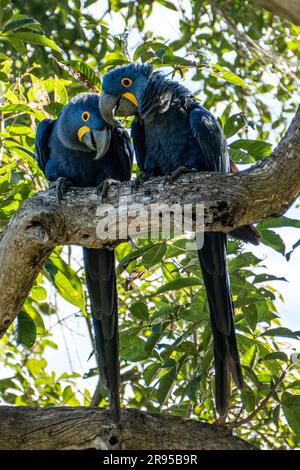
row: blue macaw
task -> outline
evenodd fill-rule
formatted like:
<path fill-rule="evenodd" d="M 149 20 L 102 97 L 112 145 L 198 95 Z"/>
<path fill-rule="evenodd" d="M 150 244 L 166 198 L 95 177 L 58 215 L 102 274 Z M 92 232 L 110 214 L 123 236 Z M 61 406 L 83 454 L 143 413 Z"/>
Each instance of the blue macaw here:
<path fill-rule="evenodd" d="M 103 188 L 110 179 L 120 181 L 130 180 L 133 156 L 133 148 L 127 131 L 120 126 L 112 128 L 105 122 L 101 116 L 99 108 L 99 95 L 86 93 L 77 95 L 62 111 L 56 120 L 45 119 L 38 125 L 36 137 L 36 145 L 37 161 L 49 182 L 56 182 L 57 195 L 60 202 L 67 185 Z M 118 422 L 120 418 L 118 336 L 118 309 L 114 250 L 104 249 L 83 248 L 83 257 L 94 328 L 97 360 L 102 381 L 110 393 L 111 405 L 111 413 L 114 421 Z"/>
<path fill-rule="evenodd" d="M 125 116 L 134 115 L 132 134 L 137 161 L 141 172 L 140 181 L 152 176 L 169 176 L 175 179 L 180 173 L 193 170 L 201 171 L 222 172 L 226 173 L 230 171 L 230 161 L 225 138 L 221 128 L 214 116 L 197 102 L 188 89 L 174 81 L 167 79 L 161 72 L 155 71 L 150 64 L 132 64 L 114 69 L 103 77 L 103 93 L 100 100 L 100 111 L 104 119 L 111 125 L 117 125 L 113 115 Z M 227 237 L 225 233 L 206 232 L 204 236 L 204 247 L 198 250 L 198 255 L 208 299 L 214 344 L 216 409 L 221 418 L 227 411 L 230 389 L 231 375 L 240 390 L 243 385 L 242 373 L 234 325 L 234 311 L 226 255 Z M 236 229 L 232 235 L 258 245 L 259 234 L 253 226 L 247 226 Z"/>

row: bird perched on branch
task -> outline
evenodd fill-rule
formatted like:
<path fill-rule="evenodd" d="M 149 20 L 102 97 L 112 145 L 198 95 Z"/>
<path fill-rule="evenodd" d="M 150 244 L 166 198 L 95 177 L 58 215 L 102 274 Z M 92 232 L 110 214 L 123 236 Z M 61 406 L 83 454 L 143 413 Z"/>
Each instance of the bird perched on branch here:
<path fill-rule="evenodd" d="M 225 138 L 218 122 L 212 114 L 200 105 L 186 88 L 176 82 L 166 78 L 161 72 L 155 71 L 150 64 L 139 65 L 131 64 L 114 69 L 105 75 L 103 81 L 103 93 L 100 100 L 100 110 L 103 117 L 112 126 L 117 124 L 113 114 L 126 116 L 135 115 L 132 127 L 132 134 L 135 151 L 141 174 L 138 178 L 138 183 L 152 176 L 165 176 L 173 179 L 178 177 L 182 172 L 195 171 L 230 172 L 230 162 Z M 226 258 L 226 233 L 205 232 L 203 248 L 197 250 L 208 299 L 214 343 L 216 408 L 221 418 L 226 414 L 232 376 L 237 386 L 241 389 L 243 385 L 242 373 L 234 325 L 234 311 Z M 237 228 L 232 234 L 245 241 L 258 244 L 259 233 L 251 226 Z"/>
<path fill-rule="evenodd" d="M 60 201 L 67 186 L 96 187 L 103 191 L 106 182 L 110 179 L 124 181 L 131 179 L 131 173 L 133 150 L 129 135 L 125 129 L 119 126 L 112 128 L 102 119 L 99 108 L 99 95 L 86 93 L 78 95 L 70 101 L 56 120 L 45 119 L 38 126 L 36 137 L 36 150 L 38 163 L 50 183 L 55 181 L 58 200 Z M 117 293 L 114 251 L 106 249 L 83 248 L 83 255 L 87 286 L 90 300 L 95 336 L 97 360 L 103 385 L 109 390 L 111 401 L 111 413 L 114 421 L 118 422 L 120 418 L 119 383 L 118 316 Z"/>

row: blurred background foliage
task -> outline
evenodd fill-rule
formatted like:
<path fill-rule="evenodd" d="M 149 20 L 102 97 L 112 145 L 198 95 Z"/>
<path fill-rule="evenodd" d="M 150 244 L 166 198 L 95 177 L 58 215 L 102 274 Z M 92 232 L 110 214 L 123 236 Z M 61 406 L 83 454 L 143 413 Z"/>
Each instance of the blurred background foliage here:
<path fill-rule="evenodd" d="M 113 66 L 134 61 L 150 62 L 165 69 L 173 78 L 193 80 L 198 85 L 196 95 L 207 108 L 217 113 L 229 141 L 231 157 L 240 165 L 252 163 L 271 153 L 273 141 L 280 139 L 296 108 L 296 91 L 299 86 L 299 27 L 262 10 L 251 0 L 180 1 L 154 0 L 131 1 L 65 0 L 56 1 L 0 0 L 0 231 L 4 230 L 11 216 L 28 197 L 47 186 L 34 158 L 34 140 L 37 123 L 45 118 L 56 118 L 64 105 L 78 92 L 101 91 L 101 76 Z M 124 406 L 214 421 L 212 343 L 206 298 L 195 252 L 187 249 L 187 238 L 155 242 L 148 240 L 137 240 L 122 244 L 117 248 L 121 343 L 122 399 Z M 228 256 L 236 313 L 236 324 L 246 384 L 241 394 L 233 386 L 231 404 L 227 418 L 228 424 L 239 436 L 263 448 L 293 448 L 300 445 L 300 384 L 298 355 L 288 355 L 284 338 L 299 340 L 300 332 L 288 330 L 282 323 L 274 302 L 282 295 L 268 283 L 277 279 L 251 251 L 250 247 L 230 239 Z M 81 258 L 77 249 L 66 247 L 54 251 L 39 276 L 17 320 L 0 343 L 1 378 L 0 383 L 0 399 L 3 404 L 48 406 L 52 405 L 107 404 L 107 392 L 98 384 L 95 394 L 85 383 L 97 374 L 96 368 L 85 362 L 85 381 L 76 370 L 59 374 L 47 365 L 47 351 L 58 348 L 58 340 L 52 330 L 56 324 L 61 324 L 64 341 L 61 354 L 71 359 L 64 331 L 72 328 L 70 317 L 75 316 L 93 351 L 93 338 Z M 156 3 L 165 8 L 165 13 L 176 10 L 180 20 L 180 36 L 175 40 L 155 36 L 146 26 Z M 300 221 L 284 217 L 261 223 L 262 242 L 285 256 L 290 256 L 277 229 L 288 226 L 300 228 Z M 120 35 L 112 35 L 109 27 L 111 16 L 118 16 L 124 28 Z M 60 307 L 61 298 L 72 305 L 74 313 Z M 108 7 L 99 15 L 99 3 Z"/>

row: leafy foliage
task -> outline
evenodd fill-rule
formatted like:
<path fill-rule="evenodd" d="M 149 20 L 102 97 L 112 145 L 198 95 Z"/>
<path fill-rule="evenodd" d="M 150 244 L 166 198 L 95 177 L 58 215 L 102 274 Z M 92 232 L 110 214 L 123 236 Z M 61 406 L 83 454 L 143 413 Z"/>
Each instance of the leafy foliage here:
<path fill-rule="evenodd" d="M 115 0 L 108 2 L 108 10 L 101 19 L 95 17 L 97 0 L 56 2 L 49 0 L 46 9 L 43 0 L 0 0 L 0 153 L 2 160 L 0 171 L 0 231 L 4 229 L 13 214 L 28 197 L 45 186 L 46 182 L 34 159 L 34 142 L 36 126 L 44 117 L 55 119 L 68 100 L 78 92 L 101 89 L 101 77 L 110 67 L 132 61 L 150 62 L 172 74 L 178 73 L 196 82 L 203 105 L 217 111 L 229 142 L 232 159 L 238 164 L 254 163 L 272 152 L 271 139 L 279 138 L 294 110 L 293 97 L 300 79 L 296 77 L 299 28 L 257 8 L 254 3 L 237 0 L 212 2 L 126 1 Z M 213 422 L 216 418 L 213 399 L 213 354 L 207 302 L 195 251 L 187 250 L 187 239 L 168 240 L 160 243 L 141 239 L 120 245 L 117 250 L 120 315 L 120 348 L 122 372 L 122 395 L 124 405 L 188 417 L 194 417 Z M 291 448 L 300 445 L 299 397 L 300 393 L 299 362 L 287 354 L 285 338 L 299 340 L 299 333 L 283 327 L 274 301 L 281 296 L 270 283 L 275 280 L 285 280 L 265 271 L 262 261 L 237 241 L 230 240 L 228 258 L 236 311 L 236 323 L 246 385 L 241 394 L 234 386 L 227 421 L 238 435 L 261 447 L 272 448 Z M 89 405 L 92 396 L 88 386 L 82 388 L 81 375 L 76 372 L 58 374 L 50 369 L 45 358 L 50 350 L 57 348 L 57 339 L 52 333 L 53 318 L 65 328 L 69 327 L 68 315 L 57 307 L 60 298 L 74 306 L 82 327 L 91 326 L 85 303 L 85 286 L 80 260 L 69 251 L 56 249 L 40 274 L 15 324 L 0 342 L 0 358 L 4 368 L 4 376 L 0 381 L 0 396 L 3 403 L 22 405 Z M 167 41 L 148 30 L 147 22 L 157 7 L 178 14 L 180 34 L 176 40 Z M 288 258 L 284 242 L 277 230 L 283 227 L 299 227 L 299 221 L 284 217 L 260 223 L 262 242 Z M 123 16 L 124 34 L 112 36 L 108 25 L 111 13 Z M 130 24 L 140 39 L 138 46 L 129 47 L 127 28 Z M 107 392 L 101 388 L 101 406 L 107 404 Z M 94 377 L 98 372 L 92 366 L 84 378 Z M 273 116 L 269 98 L 276 104 L 278 115 Z"/>

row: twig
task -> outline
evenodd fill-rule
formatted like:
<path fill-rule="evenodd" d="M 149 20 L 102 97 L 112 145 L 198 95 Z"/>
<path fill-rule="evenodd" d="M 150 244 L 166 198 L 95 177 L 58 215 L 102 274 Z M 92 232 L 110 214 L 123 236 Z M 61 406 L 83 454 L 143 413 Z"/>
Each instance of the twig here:
<path fill-rule="evenodd" d="M 290 366 L 289 364 L 280 376 L 277 381 L 267 395 L 260 403 L 253 412 L 249 414 L 246 418 L 242 419 L 243 420 L 236 421 L 227 425 L 227 428 L 231 430 L 251 421 L 265 406 L 268 402 L 273 396 L 281 382 L 283 381 Z"/>
<path fill-rule="evenodd" d="M 103 397 L 102 393 L 101 392 L 102 385 L 100 377 L 99 377 L 94 393 L 90 402 L 90 407 L 98 407 L 98 406 L 101 401 Z"/>
<path fill-rule="evenodd" d="M 0 165 L 2 162 L 4 150 L 4 141 L 2 137 L 0 137 Z M 4 122 L 3 113 L 0 112 L 0 133 L 3 134 L 5 130 L 4 126 Z"/>

